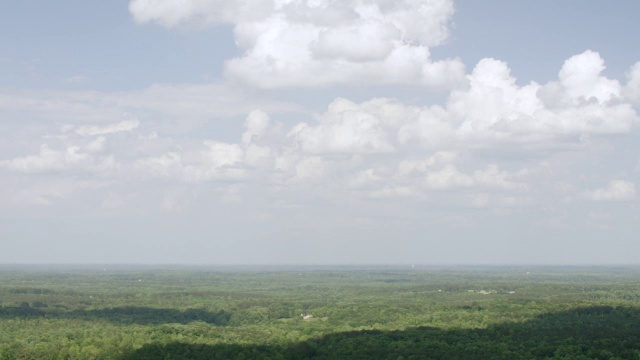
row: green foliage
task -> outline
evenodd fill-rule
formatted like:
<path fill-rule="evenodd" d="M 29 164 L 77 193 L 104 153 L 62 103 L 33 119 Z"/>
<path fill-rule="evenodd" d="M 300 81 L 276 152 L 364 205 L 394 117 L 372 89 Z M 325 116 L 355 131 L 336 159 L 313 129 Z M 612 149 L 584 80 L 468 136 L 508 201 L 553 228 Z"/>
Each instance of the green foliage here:
<path fill-rule="evenodd" d="M 36 269 L 0 266 L 0 359 L 401 359 L 450 358 L 517 359 L 545 358 L 568 359 L 617 359 L 640 358 L 640 268 L 539 267 L 429 268 L 414 269 L 386 267 L 252 268 L 118 268 L 114 269 L 68 268 Z M 307 321 L 300 315 L 313 315 Z"/>

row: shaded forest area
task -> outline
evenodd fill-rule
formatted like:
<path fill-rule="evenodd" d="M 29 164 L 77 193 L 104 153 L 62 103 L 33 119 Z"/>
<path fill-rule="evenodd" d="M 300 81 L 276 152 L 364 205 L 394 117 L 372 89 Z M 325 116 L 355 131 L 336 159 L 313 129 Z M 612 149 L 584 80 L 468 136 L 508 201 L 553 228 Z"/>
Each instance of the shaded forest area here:
<path fill-rule="evenodd" d="M 332 334 L 316 339 L 284 346 L 244 345 L 224 344 L 216 346 L 175 342 L 164 344 L 148 344 L 139 349 L 125 355 L 122 359 L 225 359 L 238 358 L 238 354 L 243 354 L 245 358 L 258 359 L 495 359 L 523 359 L 546 358 L 581 359 L 636 359 L 640 357 L 640 313 L 637 309 L 603 307 L 587 307 L 554 314 L 546 314 L 533 320 L 521 323 L 508 323 L 489 327 L 485 329 L 460 329 L 446 330 L 424 327 L 394 331 L 366 330 Z"/>
<path fill-rule="evenodd" d="M 134 268 L 60 267 L 49 268 L 0 266 L 0 359 L 480 359 L 640 359 L 640 268 L 568 267 L 415 267 L 214 267 L 138 267 Z"/>

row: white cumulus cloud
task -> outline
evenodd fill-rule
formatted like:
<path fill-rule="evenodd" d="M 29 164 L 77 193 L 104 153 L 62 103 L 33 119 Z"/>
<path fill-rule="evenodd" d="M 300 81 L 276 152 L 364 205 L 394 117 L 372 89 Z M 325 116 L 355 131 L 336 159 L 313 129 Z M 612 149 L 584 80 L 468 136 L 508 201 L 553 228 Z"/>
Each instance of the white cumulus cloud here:
<path fill-rule="evenodd" d="M 628 133 L 637 119 L 637 115 L 632 105 L 622 98 L 620 84 L 601 75 L 604 63 L 599 54 L 590 50 L 567 59 L 559 74 L 559 80 L 543 85 L 533 82 L 524 86 L 518 86 L 506 63 L 493 59 L 482 59 L 469 76 L 470 89 L 453 91 L 450 95 L 445 113 L 440 116 L 449 117 L 449 124 L 454 125 L 458 124 L 456 131 L 458 135 L 470 140 L 494 141 L 499 140 L 524 142 L 549 141 L 571 134 L 614 134 Z"/>
<path fill-rule="evenodd" d="M 361 108 L 356 104 L 345 99 L 336 99 L 330 106 L 328 112 L 319 117 L 320 124 L 316 126 L 302 123 L 293 128 L 289 134 L 303 151 L 311 153 L 382 153 L 394 151 L 394 147 L 390 143 L 388 137 L 388 129 L 385 129 L 388 119 Z"/>
<path fill-rule="evenodd" d="M 224 70 L 229 77 L 262 88 L 317 86 L 357 82 L 361 84 L 404 84 L 421 85 L 436 88 L 452 88 L 464 82 L 464 66 L 459 59 L 431 60 L 429 48 L 443 43 L 449 35 L 448 27 L 455 9 L 452 0 L 405 0 L 392 2 L 380 0 L 353 0 L 341 1 L 329 0 L 307 1 L 300 0 L 276 1 L 224 1 L 210 2 L 199 0 L 132 0 L 128 9 L 139 23 L 154 22 L 166 27 L 232 24 L 237 45 L 243 52 L 242 56 L 227 60 Z"/>
<path fill-rule="evenodd" d="M 566 60 L 559 74 L 560 82 L 565 89 L 567 94 L 573 99 L 579 99 L 583 101 L 588 101 L 593 98 L 602 103 L 620 97 L 621 86 L 616 80 L 610 80 L 600 74 L 605 68 L 604 61 L 597 52 L 588 50 L 583 53 L 572 57 Z"/>
<path fill-rule="evenodd" d="M 467 87 L 453 90 L 443 103 L 423 106 L 406 104 L 396 99 L 378 98 L 357 102 L 339 96 L 329 103 L 325 111 L 317 114 L 303 114 L 297 107 L 276 101 L 242 101 L 243 91 L 227 93 L 225 89 L 238 89 L 217 84 L 170 86 L 156 85 L 141 91 L 118 94 L 38 93 L 0 97 L 0 107 L 9 115 L 23 111 L 36 118 L 45 117 L 50 109 L 56 109 L 54 132 L 37 137 L 38 150 L 11 149 L 0 160 L 0 168 L 16 178 L 25 174 L 50 173 L 60 176 L 91 178 L 140 186 L 147 181 L 165 186 L 223 187 L 223 183 L 234 184 L 232 199 L 279 194 L 290 203 L 309 196 L 384 200 L 396 198 L 449 202 L 472 207 L 523 206 L 537 199 L 576 199 L 586 186 L 557 175 L 567 163 L 559 160 L 567 149 L 577 153 L 588 149 L 590 139 L 604 144 L 615 135 L 620 136 L 631 132 L 637 116 L 629 95 L 636 77 L 634 66 L 628 84 L 622 85 L 602 75 L 604 63 L 597 53 L 588 51 L 569 58 L 559 72 L 557 81 L 519 85 L 506 62 L 490 58 L 482 59 L 466 77 Z M 214 133 L 198 133 L 183 128 L 197 129 L 209 119 L 246 115 L 243 130 L 222 140 Z M 619 181 L 587 194 L 588 198 L 599 201 L 628 199 L 635 195 L 634 183 Z M 130 119 L 115 121 L 125 109 L 144 122 Z M 342 21 L 326 13 L 326 18 L 317 22 Z M 173 124 L 179 130 L 167 132 L 164 123 Z M 52 195 L 47 201 L 53 202 L 60 198 Z M 297 122 L 291 125 L 291 116 L 296 116 Z"/>

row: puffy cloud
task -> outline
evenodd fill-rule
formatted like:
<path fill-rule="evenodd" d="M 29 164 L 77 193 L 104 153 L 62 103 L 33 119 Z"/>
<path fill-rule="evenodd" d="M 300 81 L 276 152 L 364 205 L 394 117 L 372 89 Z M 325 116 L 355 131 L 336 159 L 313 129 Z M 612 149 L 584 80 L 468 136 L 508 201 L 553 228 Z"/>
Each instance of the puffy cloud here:
<path fill-rule="evenodd" d="M 75 146 L 69 147 L 61 151 L 51 149 L 47 144 L 43 144 L 40 148 L 39 154 L 35 155 L 26 156 L 0 162 L 0 165 L 8 169 L 19 172 L 30 173 L 64 169 L 67 165 L 74 165 L 86 160 L 88 156 L 78 152 L 79 148 Z"/>
<path fill-rule="evenodd" d="M 600 75 L 604 65 L 597 53 L 588 51 L 568 59 L 560 72 L 561 80 L 542 85 L 535 83 L 519 86 L 506 63 L 490 58 L 482 59 L 468 76 L 469 88 L 452 91 L 445 106 L 436 105 L 425 107 L 409 106 L 392 99 L 377 98 L 359 104 L 340 98 L 333 101 L 325 113 L 317 116 L 318 124 L 302 123 L 292 129 L 289 135 L 303 151 L 310 153 L 395 153 L 416 144 L 436 151 L 460 148 L 498 148 L 515 144 L 525 145 L 529 144 L 544 147 L 567 143 L 577 143 L 582 136 L 629 133 L 638 118 L 633 106 L 623 98 L 619 84 Z"/>
<path fill-rule="evenodd" d="M 53 149 L 47 144 L 42 144 L 39 153 L 35 155 L 31 155 L 0 161 L 0 166 L 11 171 L 22 173 L 40 173 L 73 169 L 79 169 L 94 172 L 100 172 L 113 169 L 118 165 L 112 155 L 95 156 L 93 153 L 102 151 L 102 140 L 99 140 L 92 142 L 85 148 L 75 145 L 71 145 L 59 150 Z"/>
<path fill-rule="evenodd" d="M 329 28 L 350 23 L 363 18 L 384 19 L 395 26 L 407 40 L 422 43 L 429 46 L 438 45 L 448 37 L 448 23 L 454 11 L 453 3 L 448 0 L 408 0 L 391 2 L 382 0 L 350 0 L 346 1 L 326 0 L 309 1 L 301 0 L 220 0 L 213 1 L 200 0 L 130 0 L 129 11 L 138 23 L 156 22 L 165 27 L 186 26 L 213 26 L 223 24 L 236 24 L 265 19 L 277 14 L 283 14 L 293 22 L 308 23 Z"/>
<path fill-rule="evenodd" d="M 295 164 L 295 176 L 294 181 L 305 180 L 310 180 L 318 178 L 325 174 L 327 170 L 327 162 L 323 160 L 323 158 L 319 156 L 304 157 Z"/>
<path fill-rule="evenodd" d="M 195 151 L 182 153 L 172 152 L 158 156 L 140 159 L 133 164 L 133 168 L 143 174 L 182 181 L 189 183 L 195 183 L 216 180 L 242 179 L 244 175 L 242 168 L 243 164 L 243 151 L 239 145 L 212 141 L 205 141 L 202 147 Z"/>
<path fill-rule="evenodd" d="M 182 159 L 181 155 L 175 152 L 172 152 L 158 156 L 137 160 L 134 166 L 149 174 L 166 177 L 177 177 L 182 169 Z"/>
<path fill-rule="evenodd" d="M 273 162 L 272 149 L 267 146 L 259 146 L 254 144 L 250 144 L 245 150 L 244 155 L 244 161 L 247 166 L 258 168 L 265 168 L 263 167 L 272 168 L 273 166 Z"/>
<path fill-rule="evenodd" d="M 611 180 L 606 187 L 597 189 L 589 193 L 589 198 L 595 201 L 629 201 L 635 199 L 636 195 L 636 189 L 635 184 L 629 181 L 623 180 Z"/>
<path fill-rule="evenodd" d="M 620 84 L 615 80 L 608 79 L 600 74 L 605 68 L 604 61 L 597 52 L 588 50 L 583 53 L 572 57 L 566 60 L 559 74 L 560 82 L 571 99 L 578 99 L 582 101 L 589 101 L 594 98 L 601 103 L 620 97 Z"/>
<path fill-rule="evenodd" d="M 281 24 L 275 33 L 260 33 L 254 41 L 255 47 L 246 50 L 243 57 L 229 60 L 225 65 L 225 72 L 230 77 L 259 88 L 271 88 L 317 86 L 336 84 L 382 84 L 417 85 L 440 89 L 456 87 L 463 83 L 464 65 L 457 59 L 432 61 L 427 47 L 419 45 L 409 45 L 393 42 L 393 47 L 387 44 L 359 46 L 344 43 L 321 46 L 315 42 L 316 36 L 305 36 L 305 31 L 310 31 L 297 25 Z"/>
<path fill-rule="evenodd" d="M 512 172 L 503 170 L 496 164 L 490 164 L 473 170 L 455 153 L 440 151 L 420 160 L 406 160 L 394 161 L 385 165 L 381 161 L 362 162 L 361 166 L 370 166 L 376 163 L 380 165 L 356 172 L 348 176 L 347 187 L 356 194 L 362 197 L 376 199 L 396 197 L 407 197 L 424 200 L 431 198 L 437 194 L 447 194 L 449 201 L 455 199 L 462 206 L 477 206 L 478 200 L 473 197 L 473 202 L 467 199 L 469 193 L 484 192 L 485 205 L 489 204 L 490 195 L 493 194 L 492 200 L 501 201 L 504 207 L 504 197 L 496 194 L 523 194 L 529 190 L 525 182 L 527 175 L 527 171 L 520 171 Z M 355 161 L 351 164 L 358 166 Z"/>
<path fill-rule="evenodd" d="M 205 159 L 212 167 L 217 168 L 228 166 L 232 166 L 241 163 L 243 158 L 243 150 L 236 144 L 230 144 L 213 141 L 205 141 L 204 145 L 207 149 L 205 155 Z"/>
<path fill-rule="evenodd" d="M 487 135 L 500 136 L 501 131 L 507 135 L 519 130 L 511 124 L 521 121 L 520 126 L 526 126 L 526 120 L 531 119 L 537 110 L 541 108 L 540 103 L 536 96 L 538 84 L 532 84 L 519 88 L 516 84 L 516 80 L 511 76 L 510 71 L 506 63 L 493 59 L 482 59 L 475 67 L 472 73 L 468 76 L 470 83 L 469 89 L 454 91 L 449 98 L 447 109 L 452 117 L 452 124 L 460 124 L 458 132 L 468 136 Z"/>
<path fill-rule="evenodd" d="M 311 153 L 382 153 L 394 151 L 394 147 L 388 141 L 388 131 L 385 126 L 389 119 L 382 118 L 364 108 L 360 109 L 358 105 L 345 99 L 337 99 L 331 104 L 327 113 L 319 117 L 320 124 L 316 126 L 302 123 L 293 128 L 289 134 L 303 151 Z"/>
<path fill-rule="evenodd" d="M 257 87 L 267 88 L 311 86 L 352 83 L 367 84 L 407 84 L 428 86 L 436 88 L 452 88 L 464 82 L 464 66 L 459 59 L 448 59 L 434 62 L 430 58 L 429 47 L 440 45 L 448 37 L 448 25 L 455 9 L 451 0 L 407 0 L 391 2 L 380 0 L 256 1 L 220 1 L 215 3 L 198 0 L 132 0 L 129 10 L 138 22 L 154 21 L 164 26 L 197 26 L 227 23 L 233 24 L 236 43 L 244 52 L 241 57 L 230 59 L 225 65 L 226 75 Z"/>
<path fill-rule="evenodd" d="M 603 64 L 597 53 L 586 52 L 568 59 L 560 72 L 559 80 L 543 85 L 535 83 L 519 86 L 506 63 L 493 59 L 482 59 L 467 77 L 468 88 L 453 90 L 444 104 L 427 106 L 408 105 L 394 99 L 376 98 L 359 103 L 343 98 L 334 99 L 323 112 L 288 127 L 278 121 L 279 111 L 296 108 L 272 100 L 267 107 L 243 105 L 240 109 L 228 109 L 231 105 L 220 105 L 228 99 L 230 104 L 241 103 L 240 93 L 225 95 L 222 86 L 154 86 L 143 91 L 125 94 L 55 95 L 23 99 L 23 105 L 0 104 L 15 110 L 26 104 L 40 104 L 30 111 L 36 114 L 47 112 L 47 100 L 72 114 L 58 124 L 66 124 L 57 133 L 46 136 L 46 142 L 36 154 L 7 156 L 0 160 L 0 167 L 9 173 L 24 174 L 52 172 L 108 181 L 140 183 L 144 181 L 175 186 L 222 187 L 224 183 L 235 185 L 234 190 L 223 190 L 227 199 L 242 200 L 242 196 L 267 196 L 291 193 L 302 199 L 312 194 L 363 199 L 411 198 L 421 201 L 454 201 L 462 207 L 513 207 L 531 203 L 533 199 L 552 198 L 531 180 L 551 168 L 546 164 L 553 161 L 548 152 L 535 150 L 553 148 L 555 155 L 568 148 L 579 151 L 589 146 L 583 139 L 607 135 L 628 133 L 637 116 L 621 86 L 601 75 Z M 167 136 L 156 117 L 172 119 L 181 128 L 193 118 L 203 121 L 212 117 L 235 116 L 242 111 L 246 114 L 243 131 L 236 138 L 216 139 L 214 135 L 195 134 L 185 131 Z M 600 201 L 620 198 L 631 193 L 627 183 L 617 183 L 590 193 L 589 198 Z M 568 186 L 553 193 L 559 199 L 575 198 L 583 186 Z M 124 109 L 146 120 L 120 120 Z M 515 149 L 527 156 L 507 162 L 503 161 Z M 92 109 L 104 113 L 88 121 L 81 117 Z M 52 195 L 47 198 L 50 203 L 62 198 Z M 176 95 L 184 88 L 184 99 Z"/>
<path fill-rule="evenodd" d="M 323 58 L 332 59 L 342 59 L 354 62 L 362 62 L 373 61 L 383 59 L 390 55 L 394 48 L 393 40 L 399 38 L 400 34 L 400 30 L 396 27 L 390 24 L 382 24 L 377 20 L 372 20 L 358 26 L 353 25 L 343 28 L 332 28 L 322 31 L 316 40 L 309 45 L 313 57 L 321 59 Z"/>
<path fill-rule="evenodd" d="M 441 167 L 449 165 L 453 163 L 457 157 L 456 153 L 445 151 L 438 151 L 425 160 L 401 160 L 398 166 L 397 175 L 403 177 L 426 173 L 430 169 L 434 167 Z"/>
<path fill-rule="evenodd" d="M 424 179 L 423 185 L 428 189 L 442 190 L 460 188 L 475 188 L 479 189 L 488 188 L 492 188 L 506 190 L 524 190 L 527 186 L 517 181 L 527 172 L 520 172 L 512 173 L 500 170 L 497 164 L 489 164 L 483 169 L 479 169 L 470 173 L 466 173 L 459 170 L 454 163 L 456 158 L 455 154 L 444 152 L 437 152 L 424 161 L 404 161 L 399 164 L 396 176 L 402 178 L 411 177 Z"/>
<path fill-rule="evenodd" d="M 265 112 L 261 110 L 257 109 L 250 112 L 244 124 L 246 131 L 242 134 L 241 141 L 245 146 L 261 138 L 265 133 L 270 124 L 270 119 L 269 115 Z"/>
<path fill-rule="evenodd" d="M 586 51 L 567 60 L 560 71 L 559 80 L 542 86 L 534 82 L 519 88 L 506 63 L 492 59 L 484 59 L 479 62 L 469 76 L 470 89 L 453 91 L 447 105 L 450 124 L 460 124 L 456 131 L 461 136 L 470 139 L 517 141 L 546 141 L 571 134 L 604 134 L 627 133 L 637 119 L 637 115 L 632 105 L 622 100 L 621 88 L 617 81 L 608 79 L 600 74 L 604 68 L 603 61 L 596 52 Z"/>
<path fill-rule="evenodd" d="M 101 177 L 110 172 L 117 170 L 120 164 L 116 159 L 116 154 L 108 151 L 109 137 L 121 132 L 129 133 L 138 128 L 139 122 L 135 120 L 127 120 L 116 123 L 112 123 L 101 126 L 81 126 L 76 128 L 72 123 L 62 126 L 58 134 L 44 136 L 46 142 L 41 144 L 37 154 L 16 157 L 0 161 L 0 167 L 12 172 L 25 174 L 46 173 L 66 173 L 66 172 L 90 174 Z M 132 139 L 122 139 L 126 142 Z"/>

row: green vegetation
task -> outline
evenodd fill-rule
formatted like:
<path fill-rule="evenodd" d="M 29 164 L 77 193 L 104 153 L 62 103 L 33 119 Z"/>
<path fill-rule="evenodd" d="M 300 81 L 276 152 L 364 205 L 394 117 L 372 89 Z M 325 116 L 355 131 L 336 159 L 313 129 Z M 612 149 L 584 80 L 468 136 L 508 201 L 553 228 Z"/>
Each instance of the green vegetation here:
<path fill-rule="evenodd" d="M 640 268 L 534 267 L 421 268 L 397 267 L 163 267 L 51 267 L 1 266 L 0 271 L 0 359 L 395 359 L 640 359 Z"/>

